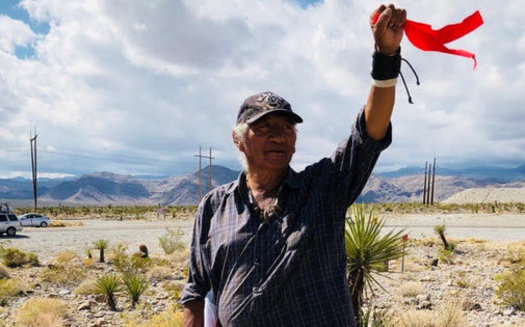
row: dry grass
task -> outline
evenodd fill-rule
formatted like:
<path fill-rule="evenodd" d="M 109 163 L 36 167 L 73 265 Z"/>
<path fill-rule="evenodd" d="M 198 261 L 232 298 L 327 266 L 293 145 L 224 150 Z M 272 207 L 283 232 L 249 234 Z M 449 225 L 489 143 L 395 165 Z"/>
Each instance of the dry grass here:
<path fill-rule="evenodd" d="M 43 281 L 60 285 L 75 284 L 85 278 L 87 271 L 81 263 L 82 261 L 79 255 L 73 251 L 64 251 L 57 254 L 52 264 L 49 265 L 40 272 L 40 277 Z"/>
<path fill-rule="evenodd" d="M 17 312 L 16 317 L 17 322 L 22 326 L 35 327 L 57 327 L 64 326 L 64 319 L 67 315 L 68 311 L 66 303 L 58 299 L 44 298 L 31 298 L 24 303 Z"/>
<path fill-rule="evenodd" d="M 20 295 L 24 293 L 29 289 L 29 285 L 23 281 L 14 277 L 13 279 L 0 279 L 0 304 L 4 304 L 8 302 L 10 298 Z"/>
<path fill-rule="evenodd" d="M 409 281 L 401 285 L 398 290 L 398 294 L 404 297 L 414 297 L 418 295 L 423 294 L 425 291 L 424 287 L 421 283 L 413 281 Z"/>
<path fill-rule="evenodd" d="M 61 220 L 52 220 L 50 225 L 48 226 L 51 227 L 71 227 L 82 226 L 84 225 L 83 222 L 77 221 L 73 222 Z"/>
<path fill-rule="evenodd" d="M 179 281 L 174 281 L 164 282 L 162 285 L 163 289 L 168 292 L 171 298 L 176 300 L 180 299 L 180 296 L 183 289 L 186 283 L 184 280 L 177 280 Z"/>
<path fill-rule="evenodd" d="M 467 243 L 482 244 L 487 242 L 487 241 L 482 239 L 476 238 L 467 238 L 463 241 Z"/>
<path fill-rule="evenodd" d="M 169 267 L 163 266 L 154 266 L 148 271 L 147 275 L 150 280 L 154 280 L 158 281 L 172 279 L 175 275 L 175 273 L 173 269 Z"/>
<path fill-rule="evenodd" d="M 11 277 L 10 276 L 9 272 L 9 268 L 8 268 L 2 264 L 0 264 L 0 279 L 7 278 Z"/>
<path fill-rule="evenodd" d="M 190 251 L 186 249 L 186 250 L 177 251 L 172 254 L 168 257 L 169 262 L 170 262 L 176 266 L 186 266 L 188 262 L 190 253 Z"/>
<path fill-rule="evenodd" d="M 37 266 L 39 265 L 39 261 L 35 253 L 23 251 L 17 248 L 9 247 L 11 248 L 2 249 L 2 258 L 5 265 L 12 268 L 16 267 L 20 267 L 26 265 Z"/>
<path fill-rule="evenodd" d="M 469 326 L 465 317 L 460 308 L 462 307 L 454 303 L 449 303 L 433 311 L 415 310 L 411 309 L 399 314 L 398 319 L 392 326 L 401 327 L 465 327 Z"/>
<path fill-rule="evenodd" d="M 84 295 L 95 294 L 96 292 L 96 280 L 85 280 L 73 290 L 73 293 L 79 295 Z"/>
<path fill-rule="evenodd" d="M 436 238 L 437 237 L 432 237 L 428 237 L 419 239 L 414 239 L 416 238 L 409 239 L 409 242 L 410 246 L 436 246 L 441 244 L 441 241 Z"/>
<path fill-rule="evenodd" d="M 183 322 L 183 313 L 179 310 L 175 310 L 174 308 L 170 308 L 165 311 L 154 315 L 146 321 L 139 322 L 135 320 L 128 322 L 124 327 L 181 327 Z"/>

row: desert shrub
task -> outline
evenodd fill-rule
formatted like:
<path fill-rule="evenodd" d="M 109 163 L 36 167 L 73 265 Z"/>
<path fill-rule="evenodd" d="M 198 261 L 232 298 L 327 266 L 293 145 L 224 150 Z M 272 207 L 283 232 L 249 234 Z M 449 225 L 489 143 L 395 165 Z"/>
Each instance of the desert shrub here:
<path fill-rule="evenodd" d="M 143 271 L 152 266 L 152 259 L 149 257 L 142 258 L 140 254 L 137 253 L 130 256 L 126 253 L 127 248 L 124 244 L 120 243 L 113 249 L 110 255 L 110 261 L 114 264 L 115 269 L 125 274 L 131 274 Z"/>
<path fill-rule="evenodd" d="M 123 282 L 125 286 L 124 289 L 127 294 L 131 297 L 132 303 L 133 308 L 138 302 L 141 295 L 145 292 L 148 287 L 147 279 L 137 274 L 130 274 L 123 277 Z"/>
<path fill-rule="evenodd" d="M 56 327 L 64 325 L 64 320 L 68 313 L 67 305 L 61 300 L 49 298 L 32 298 L 28 300 L 21 306 L 16 315 L 16 319 L 19 324 L 24 326 L 39 327 Z"/>
<path fill-rule="evenodd" d="M 170 309 L 154 315 L 148 320 L 143 322 L 129 321 L 124 327 L 179 327 L 183 326 L 183 313 L 179 310 L 175 311 Z"/>
<path fill-rule="evenodd" d="M 525 311 L 525 267 L 520 265 L 516 265 L 509 271 L 496 275 L 496 279 L 499 283 L 495 293 L 501 304 L 511 306 L 521 311 Z"/>
<path fill-rule="evenodd" d="M 171 266 L 171 262 L 170 258 L 160 257 L 150 257 L 152 266 L 163 266 L 167 267 Z"/>
<path fill-rule="evenodd" d="M 84 266 L 84 267 L 88 268 L 92 267 L 94 263 L 94 259 L 92 258 L 86 258 L 82 261 Z"/>
<path fill-rule="evenodd" d="M 453 259 L 454 259 L 455 254 L 454 250 L 439 249 L 438 258 L 439 258 L 439 262 L 447 264 L 452 264 L 454 263 Z"/>
<path fill-rule="evenodd" d="M 424 293 L 425 290 L 423 286 L 418 282 L 410 281 L 401 285 L 398 291 L 399 294 L 404 297 L 414 297 L 420 294 Z"/>
<path fill-rule="evenodd" d="M 1 264 L 0 265 L 0 279 L 8 278 L 10 277 L 9 270 L 8 268 Z"/>
<path fill-rule="evenodd" d="M 185 250 L 186 246 L 181 240 L 184 235 L 184 233 L 181 228 L 177 228 L 176 230 L 172 230 L 166 227 L 166 234 L 162 235 L 159 239 L 159 243 L 165 254 L 169 255 L 177 251 Z"/>
<path fill-rule="evenodd" d="M 75 251 L 67 250 L 68 251 L 63 251 L 57 254 L 54 259 L 55 263 L 60 264 L 69 264 L 73 262 L 78 262 L 80 261 L 80 257 Z"/>
<path fill-rule="evenodd" d="M 11 279 L 0 279 L 0 305 L 3 306 L 7 304 L 11 298 L 20 295 L 24 294 L 28 289 L 28 285 L 22 281 L 16 278 Z"/>
<path fill-rule="evenodd" d="M 180 268 L 189 266 L 188 265 L 190 253 L 188 249 L 185 250 L 177 251 L 173 253 L 169 256 L 169 260 L 174 266 Z"/>
<path fill-rule="evenodd" d="M 110 253 L 109 258 L 110 262 L 112 262 L 114 266 L 118 271 L 126 273 L 131 271 L 131 264 L 130 259 L 126 252 L 127 251 L 127 247 L 126 245 L 122 243 L 118 243 L 112 250 Z"/>
<path fill-rule="evenodd" d="M 152 280 L 157 280 L 155 281 L 171 279 L 175 276 L 175 274 L 174 270 L 168 267 L 164 266 L 155 266 L 148 271 L 148 277 Z"/>
<path fill-rule="evenodd" d="M 94 294 L 98 293 L 97 290 L 96 280 L 85 280 L 73 290 L 73 293 L 79 295 L 85 295 Z"/>
<path fill-rule="evenodd" d="M 152 259 L 148 257 L 144 258 L 139 254 L 133 254 L 130 259 L 131 263 L 132 271 L 135 272 L 143 272 L 152 266 Z"/>
<path fill-rule="evenodd" d="M 75 251 L 64 251 L 57 254 L 52 264 L 49 265 L 40 272 L 40 276 L 43 281 L 60 285 L 74 284 L 84 279 L 88 271 L 82 265 L 80 256 Z"/>
<path fill-rule="evenodd" d="M 506 259 L 509 263 L 514 264 L 518 264 L 525 265 L 525 250 L 523 247 L 513 244 L 512 244 L 507 247 Z"/>
<path fill-rule="evenodd" d="M 96 282 L 96 292 L 105 296 L 108 306 L 112 311 L 116 311 L 115 293 L 120 292 L 121 288 L 120 282 L 118 278 L 115 274 L 110 274 L 99 277 Z"/>
<path fill-rule="evenodd" d="M 169 294 L 171 298 L 175 300 L 179 300 L 180 298 L 181 293 L 185 285 L 185 281 L 170 281 L 162 284 L 162 288 Z"/>
<path fill-rule="evenodd" d="M 39 266 L 39 261 L 35 253 L 29 252 L 25 252 L 17 248 L 11 248 L 4 249 L 2 252 L 3 261 L 6 266 L 11 268 L 15 267 L 19 267 L 25 265 Z"/>

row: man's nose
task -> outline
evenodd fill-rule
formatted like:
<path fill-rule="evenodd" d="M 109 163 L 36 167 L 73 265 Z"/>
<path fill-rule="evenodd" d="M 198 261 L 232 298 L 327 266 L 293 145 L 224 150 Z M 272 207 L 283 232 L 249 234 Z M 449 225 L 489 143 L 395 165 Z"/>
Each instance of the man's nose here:
<path fill-rule="evenodd" d="M 285 136 L 284 129 L 282 128 L 272 128 L 269 133 L 269 139 L 275 142 L 280 142 L 278 143 L 284 142 Z"/>

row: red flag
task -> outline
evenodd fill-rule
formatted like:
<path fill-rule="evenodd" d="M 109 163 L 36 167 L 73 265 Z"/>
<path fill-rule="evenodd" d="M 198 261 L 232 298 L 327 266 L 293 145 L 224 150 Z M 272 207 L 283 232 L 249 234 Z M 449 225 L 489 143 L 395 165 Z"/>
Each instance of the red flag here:
<path fill-rule="evenodd" d="M 462 49 L 449 49 L 444 45 L 469 33 L 478 27 L 483 24 L 483 18 L 478 10 L 459 23 L 447 25 L 440 29 L 436 30 L 432 29 L 431 25 L 412 21 L 407 19 L 404 26 L 405 33 L 410 42 L 416 47 L 424 51 L 435 51 L 447 53 L 474 59 L 474 69 L 478 65 L 474 54 Z M 372 22 L 375 24 L 379 16 L 378 12 L 374 17 Z"/>

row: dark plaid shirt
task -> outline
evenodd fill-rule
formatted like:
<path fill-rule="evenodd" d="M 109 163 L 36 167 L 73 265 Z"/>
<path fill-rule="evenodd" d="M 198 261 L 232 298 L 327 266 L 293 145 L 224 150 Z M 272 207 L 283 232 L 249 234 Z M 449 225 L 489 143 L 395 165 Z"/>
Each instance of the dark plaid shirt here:
<path fill-rule="evenodd" d="M 279 208 L 278 214 L 267 222 L 263 220 L 250 200 L 244 172 L 240 174 L 237 181 L 218 187 L 207 195 L 200 204 L 195 222 L 189 269 L 189 279 L 181 298 L 182 303 L 197 299 L 203 299 L 209 290 L 213 291 L 220 321 L 223 326 L 355 326 L 349 291 L 346 284 L 345 267 L 344 227 L 346 210 L 358 196 L 366 183 L 379 155 L 391 143 L 391 126 L 384 140 L 378 142 L 368 137 L 365 131 L 364 114 L 361 110 L 350 137 L 341 143 L 331 158 L 326 158 L 297 173 L 290 168 L 278 198 Z"/>

